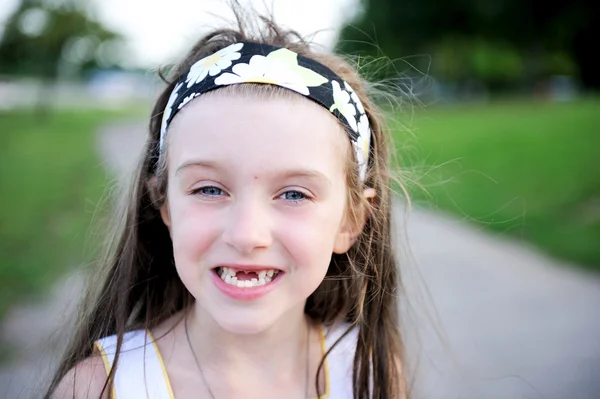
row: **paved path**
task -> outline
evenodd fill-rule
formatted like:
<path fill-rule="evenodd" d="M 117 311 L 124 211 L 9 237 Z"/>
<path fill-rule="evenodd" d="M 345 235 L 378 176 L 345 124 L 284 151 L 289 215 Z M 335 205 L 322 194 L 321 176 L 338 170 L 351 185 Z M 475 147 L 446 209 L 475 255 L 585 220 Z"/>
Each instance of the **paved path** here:
<path fill-rule="evenodd" d="M 425 347 L 421 370 L 426 384 L 422 384 L 425 398 L 493 398 L 600 399 L 600 281 L 598 277 L 576 272 L 568 265 L 561 264 L 519 244 L 480 232 L 459 222 L 426 212 L 413 212 L 407 224 L 414 259 L 428 288 L 449 342 L 454 352 L 453 357 L 436 338 L 431 323 L 420 323 Z M 407 275 L 408 285 L 415 281 L 414 272 Z M 453 359 L 464 367 L 453 366 Z M 424 299 L 414 305 L 423 307 Z M 458 378 L 459 371 L 464 373 L 463 378 Z"/>
<path fill-rule="evenodd" d="M 439 399 L 513 399 L 600 399 L 600 278 L 578 272 L 521 244 L 485 233 L 461 222 L 422 210 L 413 210 L 407 219 L 397 203 L 397 222 L 401 246 L 408 240 L 413 254 L 402 256 L 402 271 L 410 306 L 404 300 L 403 313 L 408 348 L 413 364 L 419 362 L 414 398 Z M 62 343 L 59 327 L 81 286 L 82 276 L 75 274 L 57 285 L 44 303 L 18 307 L 11 312 L 0 329 L 1 337 L 12 344 L 19 355 L 17 361 L 0 369 L 0 399 L 40 397 L 31 384 L 40 378 L 40 371 L 48 369 Z M 134 124 L 107 126 L 99 134 L 99 149 L 109 168 L 120 174 L 133 167 L 143 140 L 143 127 Z"/>

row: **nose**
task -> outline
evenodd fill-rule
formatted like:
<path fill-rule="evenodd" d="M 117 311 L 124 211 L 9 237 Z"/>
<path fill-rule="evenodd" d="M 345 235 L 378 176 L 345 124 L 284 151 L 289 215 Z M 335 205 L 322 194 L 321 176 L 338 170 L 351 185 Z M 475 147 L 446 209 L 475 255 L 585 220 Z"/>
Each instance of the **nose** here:
<path fill-rule="evenodd" d="M 266 208 L 268 205 L 259 204 L 256 202 L 246 201 L 244 202 L 237 202 L 231 205 L 229 215 L 226 216 L 226 225 L 223 234 L 223 238 L 224 242 L 234 248 L 240 253 L 244 255 L 248 255 L 257 249 L 270 247 L 272 240 L 270 221 Z"/>

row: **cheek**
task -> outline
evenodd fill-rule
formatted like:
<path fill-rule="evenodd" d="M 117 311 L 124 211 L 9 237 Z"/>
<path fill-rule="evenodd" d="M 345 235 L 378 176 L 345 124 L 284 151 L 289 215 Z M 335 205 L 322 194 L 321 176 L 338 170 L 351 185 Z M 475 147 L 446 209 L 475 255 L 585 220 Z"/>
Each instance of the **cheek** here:
<path fill-rule="evenodd" d="M 194 206 L 186 198 L 175 198 L 170 202 L 171 220 L 171 233 L 175 263 L 178 269 L 187 269 L 191 263 L 196 270 L 202 256 L 208 249 L 218 236 L 216 225 L 212 219 L 215 213 L 207 212 L 205 208 Z"/>
<path fill-rule="evenodd" d="M 300 213 L 292 218 L 287 218 L 287 228 L 280 229 L 279 238 L 292 258 L 298 273 L 310 274 L 307 278 L 317 277 L 320 282 L 327 272 L 333 250 L 334 244 L 340 225 L 343 212 L 338 207 L 329 206 L 321 207 L 313 212 Z"/>

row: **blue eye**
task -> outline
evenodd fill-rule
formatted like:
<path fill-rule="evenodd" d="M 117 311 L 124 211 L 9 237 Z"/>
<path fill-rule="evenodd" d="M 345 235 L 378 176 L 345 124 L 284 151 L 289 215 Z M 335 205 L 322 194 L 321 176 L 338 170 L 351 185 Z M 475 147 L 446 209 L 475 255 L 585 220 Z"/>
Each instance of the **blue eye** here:
<path fill-rule="evenodd" d="M 307 198 L 305 194 L 301 192 L 293 190 L 291 190 L 286 192 L 281 195 L 285 200 L 293 202 L 299 202 Z"/>
<path fill-rule="evenodd" d="M 217 187 L 211 186 L 205 186 L 207 187 L 202 187 L 197 189 L 192 192 L 194 195 L 199 194 L 202 196 L 210 197 L 214 197 L 223 195 L 223 190 Z"/>

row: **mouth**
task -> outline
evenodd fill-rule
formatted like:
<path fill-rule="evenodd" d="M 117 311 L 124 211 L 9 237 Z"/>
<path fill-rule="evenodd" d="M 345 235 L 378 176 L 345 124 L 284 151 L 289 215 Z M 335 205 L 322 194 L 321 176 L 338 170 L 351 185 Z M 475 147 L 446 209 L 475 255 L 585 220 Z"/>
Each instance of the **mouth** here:
<path fill-rule="evenodd" d="M 223 266 L 212 269 L 222 281 L 228 285 L 240 288 L 248 288 L 264 286 L 276 280 L 283 272 L 277 269 L 250 270 L 236 269 Z"/>

